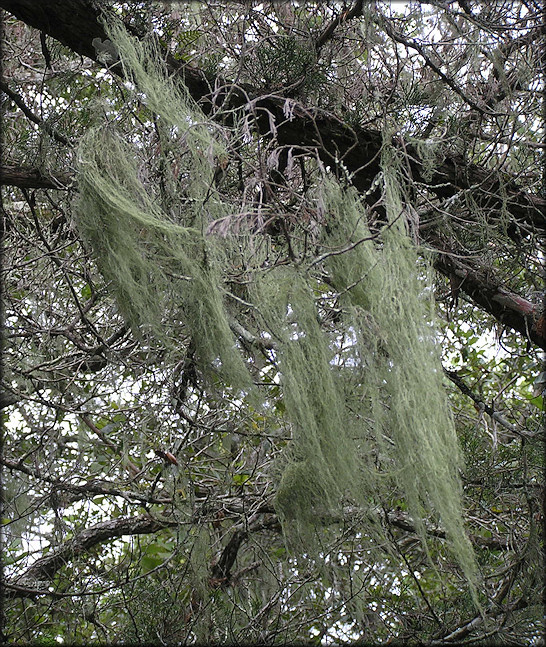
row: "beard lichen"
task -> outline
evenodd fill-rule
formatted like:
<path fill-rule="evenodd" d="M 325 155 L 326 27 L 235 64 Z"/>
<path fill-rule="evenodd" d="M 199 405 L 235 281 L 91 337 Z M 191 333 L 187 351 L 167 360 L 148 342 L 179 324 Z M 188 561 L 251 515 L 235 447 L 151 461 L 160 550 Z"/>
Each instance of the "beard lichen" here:
<path fill-rule="evenodd" d="M 143 180 L 137 159 L 144 145 L 135 137 L 134 143 L 129 143 L 111 126 L 91 128 L 82 139 L 79 148 L 79 197 L 76 212 L 77 225 L 83 237 L 91 246 L 100 268 L 111 284 L 121 310 L 135 332 L 149 331 L 162 341 L 180 345 L 180 340 L 167 340 L 169 324 L 180 321 L 195 346 L 197 359 L 205 373 L 215 372 L 240 389 L 250 389 L 251 381 L 230 329 L 222 282 L 222 266 L 225 261 L 225 250 L 212 238 L 204 235 L 209 220 L 225 217 L 228 208 L 213 189 L 214 160 L 222 159 L 226 154 L 214 127 L 208 123 L 188 95 L 163 74 L 157 65 L 154 47 L 133 41 L 121 26 L 110 26 L 110 38 L 116 43 L 126 75 L 146 97 L 147 102 L 160 124 L 161 146 L 171 150 L 177 145 L 180 155 L 177 166 L 179 181 L 172 177 L 162 191 L 170 193 L 169 212 L 163 206 L 159 191 Z"/>
<path fill-rule="evenodd" d="M 153 46 L 135 42 L 121 27 L 109 26 L 109 36 L 116 46 L 127 78 L 132 80 L 161 124 L 163 137 L 180 146 L 178 181 L 166 186 L 170 199 L 166 203 L 142 176 L 137 161 L 142 144 L 127 141 L 110 126 L 90 128 L 79 147 L 77 224 L 111 286 L 123 314 L 136 331 L 148 330 L 165 344 L 177 343 L 169 330 L 180 324 L 196 346 L 196 357 L 204 374 L 220 374 L 223 380 L 244 394 L 254 390 L 244 357 L 230 327 L 233 304 L 226 301 L 225 278 L 234 259 L 244 267 L 246 287 L 244 307 L 256 340 L 267 334 L 272 341 L 271 359 L 280 375 L 284 404 L 294 437 L 285 451 L 275 504 L 289 540 L 301 539 L 309 546 L 317 529 L 343 516 L 343 507 L 349 504 L 373 509 L 386 501 L 393 491 L 399 491 L 426 546 L 423 518 L 432 513 L 442 522 L 454 553 L 470 583 L 476 574 L 472 549 L 464 531 L 458 470 L 462 468 L 454 426 L 444 388 L 434 325 L 434 307 L 427 267 L 407 232 L 396 162 L 386 147 L 383 162 L 384 203 L 388 222 L 378 234 L 370 234 L 365 210 L 355 190 L 344 188 L 325 171 L 314 195 L 324 215 L 321 257 L 277 266 L 258 253 L 249 233 L 246 242 L 207 234 L 209 223 L 228 216 L 234 208 L 214 186 L 212 161 L 228 157 L 219 125 L 209 122 L 184 89 L 167 77 L 157 65 Z M 341 314 L 334 326 L 325 324 L 318 302 L 326 294 L 338 304 Z"/>

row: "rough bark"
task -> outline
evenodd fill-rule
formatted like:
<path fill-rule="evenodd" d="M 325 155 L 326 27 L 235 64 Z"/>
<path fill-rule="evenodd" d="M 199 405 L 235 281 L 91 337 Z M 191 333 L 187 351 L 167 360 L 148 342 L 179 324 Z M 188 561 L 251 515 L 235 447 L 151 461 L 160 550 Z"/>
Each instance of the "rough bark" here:
<path fill-rule="evenodd" d="M 94 38 L 99 38 L 103 40 L 107 38 L 103 27 L 99 20 L 100 11 L 96 3 L 89 0 L 46 0 L 39 2 L 35 0 L 2 0 L 0 7 L 6 10 L 28 25 L 37 29 L 54 38 L 73 51 L 97 61 L 97 53 L 92 43 Z"/>
<path fill-rule="evenodd" d="M 533 343 L 546 351 L 546 329 L 544 304 L 536 304 L 504 288 L 493 274 L 475 267 L 467 262 L 463 262 L 458 259 L 446 249 L 442 250 L 439 244 L 440 250 L 434 261 L 434 267 L 443 274 L 454 281 L 458 288 L 470 297 L 473 302 L 483 310 L 490 314 L 499 322 L 517 331 Z"/>
<path fill-rule="evenodd" d="M 182 63 L 167 54 L 166 59 L 171 72 L 179 75 L 193 97 L 206 112 L 229 98 L 229 108 L 245 106 L 256 113 L 256 122 L 263 136 L 276 137 L 280 145 L 315 148 L 322 159 L 331 166 L 341 160 L 353 176 L 353 182 L 360 191 L 366 191 L 380 169 L 380 154 L 383 143 L 382 133 L 373 129 L 353 129 L 333 114 L 307 108 L 291 99 L 269 95 L 260 97 L 249 87 L 233 86 L 221 79 L 208 79 L 202 71 Z M 437 197 L 444 199 L 470 189 L 474 203 L 489 214 L 493 223 L 504 208 L 514 220 L 508 232 L 515 238 L 533 232 L 546 233 L 546 199 L 525 192 L 512 180 L 501 180 L 499 174 L 466 162 L 462 156 L 453 156 L 444 160 L 432 171 L 426 169 L 415 148 L 400 140 L 393 140 L 407 158 L 412 180 L 423 183 Z M 56 39 L 77 53 L 98 61 L 97 53 L 93 44 L 93 38 L 107 39 L 100 19 L 99 5 L 107 9 L 108 3 L 89 0 L 42 0 L 39 4 L 32 0 L 0 0 L 0 6 L 24 22 Z M 461 265 L 449 256 L 449 250 L 442 249 L 435 267 L 447 277 L 465 275 L 460 288 L 479 306 L 504 324 L 513 328 L 541 347 L 545 348 L 544 322 L 536 311 L 527 311 L 520 297 L 504 290 L 500 285 L 491 285 L 485 276 Z M 212 94 L 214 84 L 225 87 L 222 92 Z M 276 133 L 270 130 L 273 121 Z M 114 71 L 121 73 L 119 65 Z"/>
<path fill-rule="evenodd" d="M 67 174 L 61 173 L 53 173 L 44 174 L 38 169 L 21 167 L 17 168 L 13 167 L 0 166 L 0 185 L 5 186 L 12 186 L 20 188 L 33 189 L 46 189 L 67 190 L 72 184 L 73 178 Z"/>
<path fill-rule="evenodd" d="M 178 74 L 189 89 L 191 95 L 206 111 L 213 101 L 216 105 L 229 95 L 230 108 L 250 104 L 258 112 L 258 122 L 264 135 L 270 131 L 268 111 L 275 119 L 279 144 L 295 146 L 316 146 L 321 156 L 330 163 L 341 158 L 349 170 L 355 174 L 354 183 L 360 189 L 367 189 L 371 180 L 379 170 L 379 154 L 383 142 L 382 133 L 372 129 L 354 130 L 335 116 L 322 111 L 307 109 L 292 100 L 292 118 L 285 118 L 286 98 L 276 96 L 258 97 L 250 87 L 229 86 L 213 98 L 211 92 L 215 79 L 208 79 L 203 72 L 165 55 L 171 72 Z M 99 4 L 90 0 L 43 0 L 38 4 L 32 0 L 0 0 L 0 6 L 24 22 L 56 39 L 77 53 L 99 61 L 93 42 L 94 38 L 107 39 L 100 18 Z M 496 212 L 501 206 L 498 190 L 500 186 L 499 179 L 488 169 L 466 163 L 462 157 L 449 157 L 425 180 L 422 163 L 415 149 L 400 142 L 410 161 L 413 179 L 429 185 L 432 192 L 443 198 L 450 197 L 462 189 L 473 188 L 473 198 L 479 206 Z M 507 209 L 515 219 L 528 227 L 546 230 L 544 211 L 546 200 L 526 194 L 513 181 L 505 185 Z M 219 78 L 223 85 L 229 82 Z M 108 4 L 101 3 L 106 10 Z"/>
<path fill-rule="evenodd" d="M 16 583 L 23 585 L 50 580 L 61 567 L 81 554 L 88 551 L 94 546 L 125 535 L 133 535 L 154 533 L 164 528 L 178 525 L 176 520 L 164 520 L 160 521 L 147 515 L 143 515 L 135 517 L 123 517 L 102 522 L 83 530 L 72 539 L 62 544 L 38 560 L 16 579 Z"/>

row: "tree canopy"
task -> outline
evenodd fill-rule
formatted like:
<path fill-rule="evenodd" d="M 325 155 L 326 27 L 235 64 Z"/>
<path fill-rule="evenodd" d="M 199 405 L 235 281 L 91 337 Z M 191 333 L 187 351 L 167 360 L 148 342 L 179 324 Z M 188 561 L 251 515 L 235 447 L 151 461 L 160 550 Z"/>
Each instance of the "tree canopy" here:
<path fill-rule="evenodd" d="M 394 3 L 374 2 L 112 2 L 108 0 L 0 0 L 3 16 L 2 286 L 3 360 L 0 393 L 2 416 L 4 642 L 15 643 L 287 644 L 500 642 L 537 645 L 543 631 L 544 409 L 546 336 L 543 264 L 546 194 L 543 129 L 545 10 L 535 1 Z"/>

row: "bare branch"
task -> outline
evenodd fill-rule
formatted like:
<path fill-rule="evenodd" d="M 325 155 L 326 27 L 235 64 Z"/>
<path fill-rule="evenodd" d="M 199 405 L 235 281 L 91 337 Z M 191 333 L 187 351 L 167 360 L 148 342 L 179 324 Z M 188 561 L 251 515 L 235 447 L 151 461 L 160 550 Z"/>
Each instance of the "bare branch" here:
<path fill-rule="evenodd" d="M 0 166 L 0 185 L 5 186 L 12 186 L 29 189 L 43 189 L 68 190 L 73 184 L 73 177 L 67 174 L 58 172 L 45 174 L 39 169 L 33 168 Z"/>
<path fill-rule="evenodd" d="M 29 119 L 40 127 L 57 141 L 62 144 L 69 146 L 71 146 L 70 141 L 49 124 L 39 117 L 28 108 L 24 101 L 23 97 L 9 88 L 7 84 L 0 80 L 0 90 L 6 94 L 21 110 L 25 115 Z"/>
<path fill-rule="evenodd" d="M 444 368 L 445 375 L 458 387 L 461 392 L 469 397 L 474 401 L 478 408 L 486 413 L 509 431 L 514 434 L 525 437 L 530 437 L 534 434 L 518 429 L 507 420 L 497 411 L 487 404 L 469 388 L 458 374 L 454 371 L 450 371 Z"/>
<path fill-rule="evenodd" d="M 363 0 L 356 0 L 356 1 L 352 8 L 341 13 L 333 19 L 321 33 L 318 37 L 315 43 L 315 48 L 317 52 L 332 38 L 338 26 L 343 22 L 348 21 L 361 15 L 363 10 L 364 2 Z"/>
<path fill-rule="evenodd" d="M 97 545 L 127 535 L 151 534 L 168 527 L 175 527 L 178 522 L 174 519 L 155 519 L 148 515 L 143 515 L 134 517 L 123 517 L 102 522 L 81 531 L 72 539 L 51 550 L 48 554 L 41 558 L 15 579 L 15 583 L 27 583 L 47 581 L 51 579 L 59 569 L 72 560 Z"/>

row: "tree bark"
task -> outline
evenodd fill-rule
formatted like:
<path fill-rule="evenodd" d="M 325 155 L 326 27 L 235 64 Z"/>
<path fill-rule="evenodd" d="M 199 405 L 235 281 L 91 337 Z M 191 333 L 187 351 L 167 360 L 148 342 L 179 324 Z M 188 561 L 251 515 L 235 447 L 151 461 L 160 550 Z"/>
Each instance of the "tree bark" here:
<path fill-rule="evenodd" d="M 165 520 L 160 521 L 146 515 L 134 517 L 123 517 L 102 522 L 81 531 L 72 539 L 62 544 L 38 560 L 18 577 L 15 582 L 23 585 L 50 580 L 61 567 L 81 554 L 88 551 L 95 545 L 126 535 L 150 534 L 170 526 L 176 526 L 178 522 L 174 519 L 170 521 Z"/>
<path fill-rule="evenodd" d="M 501 323 L 517 331 L 533 343 L 546 351 L 546 332 L 544 304 L 535 304 L 524 298 L 506 289 L 497 282 L 494 277 L 481 270 L 459 260 L 447 250 L 443 250 L 437 256 L 434 262 L 434 267 L 443 274 L 455 281 L 459 289 L 469 296 L 473 302 Z"/>
<path fill-rule="evenodd" d="M 28 25 L 37 29 L 54 38 L 73 51 L 94 60 L 98 60 L 96 51 L 92 44 L 94 38 L 107 39 L 103 26 L 99 21 L 100 12 L 96 3 L 89 0 L 45 0 L 38 2 L 34 0 L 1 0 L 0 7 L 6 10 Z"/>
<path fill-rule="evenodd" d="M 180 76 L 192 96 L 206 112 L 213 102 L 217 104 L 230 94 L 230 108 L 251 104 L 258 114 L 258 123 L 263 135 L 271 134 L 267 111 L 274 117 L 279 143 L 289 146 L 315 146 L 324 160 L 331 164 L 336 160 L 342 160 L 347 168 L 355 174 L 354 183 L 361 190 L 366 190 L 379 170 L 379 156 L 383 142 L 382 132 L 372 129 L 353 129 L 333 115 L 316 109 L 308 109 L 292 100 L 292 117 L 286 118 L 287 98 L 269 95 L 261 98 L 249 87 L 230 86 L 213 100 L 211 93 L 215 79 L 208 79 L 202 71 L 176 60 L 173 56 L 166 54 L 167 64 L 172 72 Z M 97 51 L 93 45 L 93 38 L 105 40 L 107 36 L 100 20 L 98 3 L 88 0 L 41 0 L 40 4 L 32 0 L 0 0 L 0 6 L 24 22 L 56 39 L 77 53 L 98 61 Z M 450 197 L 462 189 L 472 189 L 474 199 L 479 206 L 492 212 L 498 211 L 502 205 L 498 190 L 500 186 L 499 179 L 490 170 L 466 163 L 462 157 L 450 157 L 426 179 L 421 159 L 414 148 L 400 141 L 401 147 L 411 162 L 413 179 L 427 184 L 436 195 L 443 198 Z M 507 182 L 504 188 L 506 192 L 506 208 L 515 220 L 529 227 L 546 232 L 546 219 L 544 215 L 546 200 L 526 194 L 513 182 Z M 122 73 L 118 65 L 115 71 Z M 230 83 L 222 79 L 222 84 Z"/>
<path fill-rule="evenodd" d="M 67 174 L 61 173 L 49 173 L 45 175 L 38 169 L 21 167 L 17 168 L 13 167 L 0 166 L 0 185 L 5 186 L 13 186 L 21 188 L 67 190 L 72 184 L 73 178 Z"/>
<path fill-rule="evenodd" d="M 272 95 L 260 96 L 249 87 L 232 86 L 222 79 L 223 92 L 213 97 L 214 79 L 208 79 L 202 71 L 186 65 L 167 54 L 166 60 L 171 72 L 178 75 L 193 97 L 207 113 L 229 96 L 229 108 L 245 106 L 253 111 L 262 136 L 276 137 L 280 145 L 315 148 L 325 163 L 336 166 L 340 160 L 353 175 L 353 183 L 359 191 L 367 191 L 380 169 L 380 154 L 384 143 L 382 133 L 374 129 L 352 128 L 334 115 L 317 109 L 310 109 L 291 99 Z M 444 159 L 436 169 L 427 170 L 414 147 L 397 138 L 391 141 L 408 160 L 412 180 L 422 183 L 439 198 L 446 199 L 468 189 L 476 206 L 488 213 L 492 223 L 500 217 L 503 208 L 512 216 L 511 235 L 516 238 L 532 232 L 546 233 L 546 199 L 525 192 L 511 179 L 501 181 L 499 173 L 466 162 L 461 155 Z M 107 36 L 100 20 L 99 3 L 89 0 L 20 0 L 0 0 L 0 6 L 27 24 L 51 36 L 77 53 L 98 61 L 93 38 L 105 40 Z M 441 249 L 435 266 L 442 274 L 464 278 L 461 289 L 479 306 L 504 324 L 513 328 L 541 347 L 545 348 L 544 317 L 535 309 L 529 310 L 522 299 L 497 285 L 491 285 L 485 276 L 459 263 L 449 256 L 449 250 Z M 24 186 L 15 182 L 31 182 L 30 178 L 11 176 L 14 186 Z M 112 69 L 121 74 L 120 65 Z"/>

